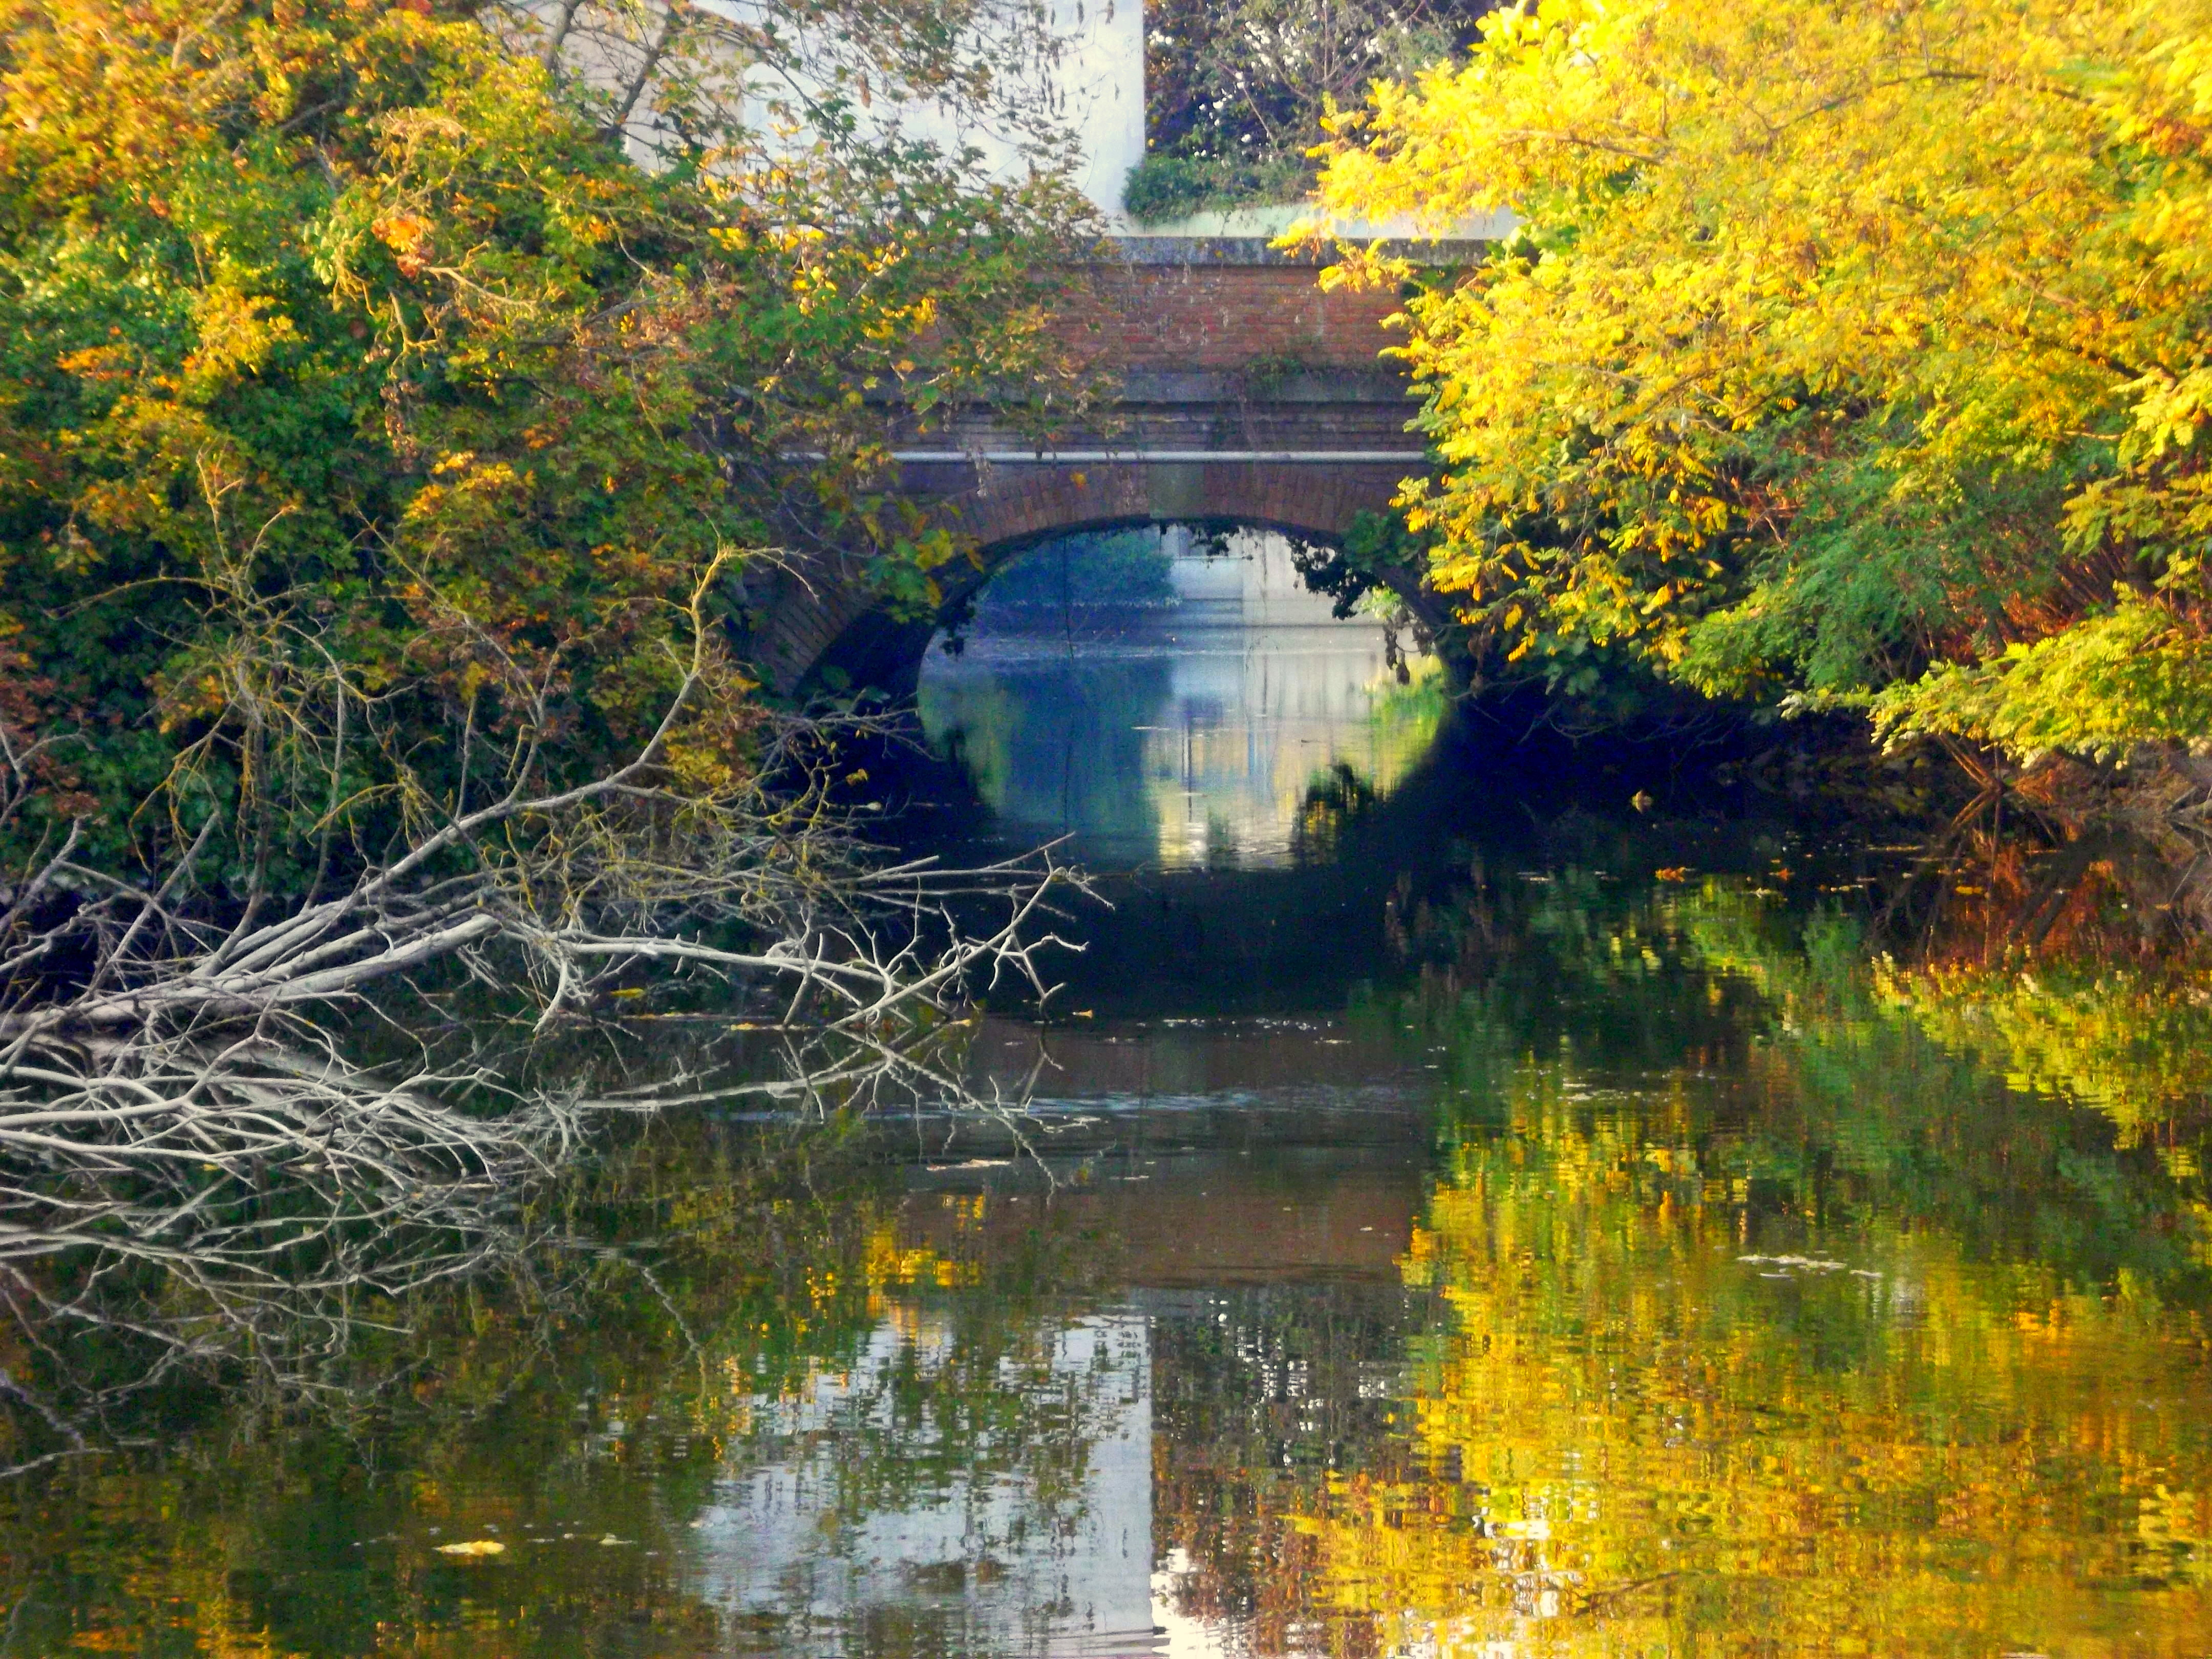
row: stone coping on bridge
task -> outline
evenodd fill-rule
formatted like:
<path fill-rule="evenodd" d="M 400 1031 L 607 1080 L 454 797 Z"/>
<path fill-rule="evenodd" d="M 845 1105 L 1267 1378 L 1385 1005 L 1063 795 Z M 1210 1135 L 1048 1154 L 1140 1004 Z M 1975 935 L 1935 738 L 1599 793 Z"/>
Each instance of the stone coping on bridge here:
<path fill-rule="evenodd" d="M 1302 203 L 1252 203 L 1145 225 L 1120 219 L 1109 240 L 1123 258 L 1134 264 L 1285 264 L 1312 267 L 1333 262 L 1330 242 L 1361 242 L 1424 264 L 1452 266 L 1474 264 L 1518 227 L 1519 220 L 1508 211 L 1470 216 L 1441 229 L 1419 226 L 1409 219 L 1325 221 L 1317 204 Z M 1285 250 L 1274 244 L 1297 228 L 1328 223 L 1327 235 L 1315 246 Z"/>
<path fill-rule="evenodd" d="M 1284 248 L 1265 237 L 1203 236 L 1124 234 L 1105 238 L 1115 258 L 1133 265 L 1182 266 L 1283 266 L 1318 269 L 1336 262 L 1331 245 Z M 1375 244 L 1383 253 L 1437 267 L 1463 267 L 1480 262 L 1493 245 L 1492 240 L 1461 239 L 1376 238 Z"/>

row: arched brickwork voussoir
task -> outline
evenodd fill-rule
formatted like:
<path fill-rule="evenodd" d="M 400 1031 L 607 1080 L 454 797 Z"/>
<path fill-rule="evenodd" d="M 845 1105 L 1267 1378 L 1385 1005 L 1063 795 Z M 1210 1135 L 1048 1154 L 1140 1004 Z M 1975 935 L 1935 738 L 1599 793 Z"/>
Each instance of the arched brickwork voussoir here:
<path fill-rule="evenodd" d="M 979 487 L 944 497 L 949 520 L 996 558 L 1059 535 L 1119 525 L 1219 520 L 1279 530 L 1328 543 L 1341 538 L 1358 513 L 1386 508 L 1409 469 L 1402 463 L 1204 461 L 1103 463 L 1084 466 L 999 467 Z"/>
<path fill-rule="evenodd" d="M 1358 514 L 1388 507 L 1407 470 L 1401 463 L 1204 460 L 986 466 L 980 479 L 973 467 L 933 465 L 908 468 L 904 487 L 914 495 L 932 501 L 945 522 L 978 544 L 981 568 L 966 568 L 945 582 L 944 615 L 963 604 L 1008 559 L 1031 545 L 1079 532 L 1151 524 L 1214 522 L 1275 530 L 1326 544 L 1340 541 Z M 756 644 L 762 667 L 777 691 L 803 692 L 834 669 L 833 683 L 872 687 L 892 697 L 913 695 L 938 618 L 901 621 L 848 587 L 781 596 Z"/>

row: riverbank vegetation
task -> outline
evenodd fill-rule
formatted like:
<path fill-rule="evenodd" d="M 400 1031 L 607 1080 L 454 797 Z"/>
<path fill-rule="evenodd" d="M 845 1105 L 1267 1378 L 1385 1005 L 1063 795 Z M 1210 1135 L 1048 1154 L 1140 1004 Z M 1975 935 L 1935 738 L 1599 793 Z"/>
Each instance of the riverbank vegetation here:
<path fill-rule="evenodd" d="M 6 0 L 0 9 L 0 1283 L 33 1328 L 84 1324 L 157 1341 L 155 1367 L 242 1352 L 289 1373 L 274 1309 L 463 1273 L 515 1225 L 511 1189 L 571 1152 L 589 1110 L 699 1091 L 686 1066 L 531 1079 L 530 1041 L 620 994 L 641 969 L 739 983 L 739 1010 L 807 1031 L 772 1091 L 829 1106 L 904 1075 L 976 973 L 1020 972 L 1030 923 L 1061 872 L 1033 866 L 950 880 L 883 867 L 829 806 L 821 733 L 764 708 L 740 653 L 750 580 L 826 546 L 893 601 L 927 605 L 954 545 L 887 493 L 884 387 L 920 418 L 962 400 L 1043 422 L 1088 395 L 1048 323 L 1087 210 L 1054 171 L 1061 137 L 1012 61 L 1048 39 L 1026 6 L 765 7 L 742 27 L 685 6 Z M 926 98 L 1021 137 L 1037 165 L 1010 183 L 980 179 L 969 156 L 869 121 L 872 99 Z M 1013 905 L 970 935 L 945 909 L 954 893 Z"/>
<path fill-rule="evenodd" d="M 1339 113 L 1322 195 L 1340 216 L 1407 216 L 1438 230 L 1470 213 L 1510 209 L 1522 228 L 1483 267 L 1449 283 L 1353 250 L 1336 276 L 1413 282 L 1405 352 L 1427 396 L 1422 421 L 1439 465 L 1403 497 L 1416 557 L 1463 620 L 1477 668 L 1495 678 L 1634 678 L 1765 711 L 1851 710 L 1890 743 L 1932 738 L 2027 804 L 2058 812 L 2118 776 L 2164 823 L 2203 831 L 2212 717 L 2212 614 L 2205 586 L 2212 369 L 2212 11 L 2124 0 L 1927 0 L 1899 9 L 1760 1 L 1747 8 L 1541 0 L 1486 18 L 1472 52 Z"/>

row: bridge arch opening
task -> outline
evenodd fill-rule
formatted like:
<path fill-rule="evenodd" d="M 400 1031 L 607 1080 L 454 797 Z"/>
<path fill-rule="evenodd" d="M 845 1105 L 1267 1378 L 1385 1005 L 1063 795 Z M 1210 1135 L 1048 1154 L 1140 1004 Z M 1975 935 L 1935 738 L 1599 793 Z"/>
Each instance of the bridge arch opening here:
<path fill-rule="evenodd" d="M 1095 867 L 1183 869 L 1281 867 L 1322 857 L 1338 820 L 1384 797 L 1426 754 L 1449 700 L 1439 670 L 1377 606 L 1344 617 L 1304 580 L 1300 544 L 1273 526 L 1224 526 L 1217 520 L 1196 525 L 1107 524 L 1006 550 L 952 627 L 938 629 L 917 673 L 916 710 L 932 747 L 962 768 L 1010 848 L 1072 836 L 1078 855 Z"/>
<path fill-rule="evenodd" d="M 1335 548 L 1362 514 L 1388 509 L 1404 469 L 1375 465 L 1192 464 L 1001 468 L 995 476 L 947 489 L 948 480 L 924 479 L 917 491 L 935 496 L 948 523 L 980 544 L 972 559 L 937 572 L 943 599 L 935 616 L 916 618 L 865 599 L 848 615 L 835 604 L 785 605 L 785 617 L 804 625 L 781 645 L 787 661 L 767 664 L 772 678 L 803 690 L 866 689 L 896 701 L 913 696 L 930 643 L 949 625 L 956 625 L 1001 569 L 1040 547 L 1090 536 L 1133 531 L 1218 538 L 1233 531 L 1275 534 L 1294 544 Z"/>

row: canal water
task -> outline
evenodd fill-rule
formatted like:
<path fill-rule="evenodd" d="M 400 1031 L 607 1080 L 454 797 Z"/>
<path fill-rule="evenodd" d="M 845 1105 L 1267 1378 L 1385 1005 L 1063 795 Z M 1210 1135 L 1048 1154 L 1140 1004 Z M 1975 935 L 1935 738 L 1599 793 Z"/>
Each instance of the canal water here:
<path fill-rule="evenodd" d="M 1911 854 L 1779 787 L 1719 786 L 1658 756 L 1557 760 L 1462 718 L 1373 622 L 1337 620 L 1284 585 L 1282 554 L 1176 570 L 1174 603 L 985 620 L 924 675 L 921 714 L 943 763 L 899 801 L 908 845 L 981 853 L 1062 836 L 1101 872 L 1098 903 L 1075 906 L 1048 1018 L 1010 1000 L 960 1032 L 946 1063 L 1022 1109 L 995 1118 L 920 1110 L 867 1127 L 690 1113 L 637 1127 L 547 1196 L 533 1243 L 329 1346 L 313 1399 L 172 1379 L 114 1403 L 112 1441 L 0 1486 L 0 1653 L 954 1656 L 2133 1655 L 2212 1655 L 2212 1196 L 2205 1185 L 2212 999 L 2200 968 L 2148 949 L 2124 896 L 2083 876 L 2030 963 L 1988 948 L 2008 924 L 2001 879 L 1912 875 Z M 1893 900 L 1941 888 L 1902 927 Z"/>

